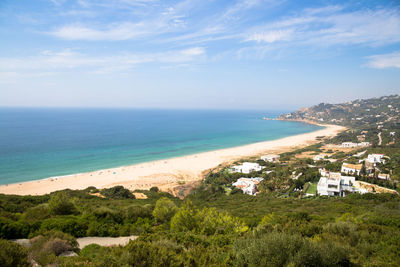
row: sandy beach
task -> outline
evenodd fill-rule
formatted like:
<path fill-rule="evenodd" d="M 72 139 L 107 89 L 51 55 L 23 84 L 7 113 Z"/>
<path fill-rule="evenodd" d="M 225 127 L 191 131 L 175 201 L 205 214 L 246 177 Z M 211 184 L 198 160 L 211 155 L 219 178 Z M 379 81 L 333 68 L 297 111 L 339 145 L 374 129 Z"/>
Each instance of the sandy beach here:
<path fill-rule="evenodd" d="M 293 149 L 306 146 L 317 142 L 316 137 L 321 136 L 329 137 L 334 136 L 346 128 L 336 125 L 323 125 L 324 129 L 319 130 L 309 133 L 292 136 L 276 140 L 262 142 L 241 146 L 173 158 L 114 168 L 59 177 L 53 177 L 45 179 L 0 186 L 0 193 L 8 194 L 27 195 L 40 195 L 63 189 L 84 189 L 90 186 L 94 186 L 98 188 L 105 188 L 117 185 L 122 185 L 130 190 L 141 189 L 148 189 L 156 185 L 161 190 L 177 195 L 184 189 L 189 187 L 202 179 L 208 170 L 216 167 L 221 164 L 226 164 L 245 157 L 256 156 L 268 153 L 280 153 L 289 151 Z"/>

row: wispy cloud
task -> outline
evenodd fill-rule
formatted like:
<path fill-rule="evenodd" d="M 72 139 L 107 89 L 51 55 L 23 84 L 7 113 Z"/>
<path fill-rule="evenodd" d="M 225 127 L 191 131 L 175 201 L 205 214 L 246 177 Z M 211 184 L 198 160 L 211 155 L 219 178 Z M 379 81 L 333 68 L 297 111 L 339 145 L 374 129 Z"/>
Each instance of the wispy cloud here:
<path fill-rule="evenodd" d="M 284 41 L 290 40 L 292 33 L 293 35 L 293 30 L 289 29 L 284 29 L 286 30 L 274 30 L 260 33 L 256 33 L 249 37 L 246 41 L 252 41 L 268 43 L 273 43 L 277 41 L 279 41 L 286 40 Z"/>
<path fill-rule="evenodd" d="M 338 6 L 329 6 L 322 8 L 302 10 L 301 15 L 296 15 L 261 26 L 256 27 L 246 40 L 252 40 L 259 42 L 271 43 L 271 41 L 286 40 L 285 38 L 278 38 L 284 36 L 282 33 L 290 32 L 292 45 L 311 45 L 323 47 L 323 46 L 342 45 L 358 44 L 370 46 L 377 46 L 400 42 L 400 14 L 398 10 L 392 9 L 365 10 L 357 11 L 347 11 L 343 8 Z"/>
<path fill-rule="evenodd" d="M 56 52 L 52 51 L 43 51 L 38 55 L 26 58 L 0 58 L 0 72 L 6 75 L 15 75 L 27 72 L 36 73 L 44 73 L 59 72 L 73 70 L 84 70 L 91 73 L 101 73 L 124 72 L 130 71 L 140 64 L 150 63 L 173 64 L 189 63 L 199 60 L 206 55 L 205 49 L 201 47 L 186 48 L 188 49 L 166 51 L 152 54 L 148 53 L 136 54 L 128 53 L 111 56 L 104 56 L 100 57 L 90 56 L 68 49 Z"/>
<path fill-rule="evenodd" d="M 74 40 L 107 40 L 111 41 L 126 40 L 139 37 L 145 35 L 147 32 L 143 24 L 140 23 L 136 24 L 127 22 L 122 24 L 113 25 L 103 30 L 93 29 L 85 26 L 77 25 L 71 25 L 63 26 L 49 33 L 50 34 L 63 39 Z"/>
<path fill-rule="evenodd" d="M 379 69 L 390 68 L 400 68 L 400 52 L 393 52 L 393 53 L 377 55 L 375 55 L 368 57 L 369 61 L 367 64 L 368 67 L 373 68 Z"/>

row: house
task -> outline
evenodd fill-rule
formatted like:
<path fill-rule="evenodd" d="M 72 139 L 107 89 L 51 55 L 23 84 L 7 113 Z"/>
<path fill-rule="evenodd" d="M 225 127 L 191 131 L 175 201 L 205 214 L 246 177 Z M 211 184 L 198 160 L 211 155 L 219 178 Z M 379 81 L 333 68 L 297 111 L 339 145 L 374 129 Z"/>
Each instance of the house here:
<path fill-rule="evenodd" d="M 341 147 L 348 148 L 353 148 L 358 146 L 357 143 L 349 142 L 343 142 L 341 145 Z"/>
<path fill-rule="evenodd" d="M 340 173 L 330 172 L 328 176 L 329 177 L 321 177 L 318 183 L 317 188 L 317 192 L 319 195 L 332 196 L 345 196 L 350 193 L 354 193 L 356 189 L 352 186 L 355 182 L 355 177 L 349 176 L 342 176 Z"/>
<path fill-rule="evenodd" d="M 374 164 L 379 163 L 383 163 L 384 165 L 385 161 L 384 158 L 383 160 L 384 154 L 369 154 L 367 158 L 367 161 Z"/>
<path fill-rule="evenodd" d="M 355 164 L 343 163 L 342 166 L 341 171 L 342 173 L 351 174 L 355 174 L 359 175 L 362 168 L 362 164 Z"/>
<path fill-rule="evenodd" d="M 370 143 L 368 142 L 360 142 L 362 143 L 358 143 L 357 146 L 360 147 L 365 147 L 370 146 Z"/>
<path fill-rule="evenodd" d="M 327 177 L 321 177 L 317 185 L 317 192 L 319 195 L 332 196 L 339 195 L 340 193 L 340 174 L 339 172 L 339 176 L 335 175 L 330 175 Z"/>
<path fill-rule="evenodd" d="M 390 136 L 394 137 L 396 132 L 390 132 Z"/>
<path fill-rule="evenodd" d="M 244 193 L 250 195 L 256 195 L 257 191 L 257 185 L 264 179 L 259 177 L 251 178 L 247 178 L 243 177 L 241 178 L 240 178 L 234 183 L 232 185 L 242 190 L 243 192 Z"/>
<path fill-rule="evenodd" d="M 379 173 L 378 176 L 379 179 L 386 180 L 390 180 L 390 175 L 388 174 Z"/>
<path fill-rule="evenodd" d="M 261 156 L 261 160 L 263 160 L 267 162 L 275 162 L 279 161 L 280 156 L 278 155 L 272 154 L 268 154 L 270 155 L 265 155 Z"/>
<path fill-rule="evenodd" d="M 327 155 L 325 154 L 320 154 L 313 157 L 314 162 L 315 161 L 317 161 L 325 159 L 326 156 L 327 158 Z"/>
<path fill-rule="evenodd" d="M 233 166 L 231 167 L 230 172 L 234 172 L 243 173 L 247 174 L 252 172 L 255 171 L 260 171 L 266 167 L 262 166 L 261 166 L 257 163 L 245 162 L 241 164 L 243 165 L 239 165 Z"/>

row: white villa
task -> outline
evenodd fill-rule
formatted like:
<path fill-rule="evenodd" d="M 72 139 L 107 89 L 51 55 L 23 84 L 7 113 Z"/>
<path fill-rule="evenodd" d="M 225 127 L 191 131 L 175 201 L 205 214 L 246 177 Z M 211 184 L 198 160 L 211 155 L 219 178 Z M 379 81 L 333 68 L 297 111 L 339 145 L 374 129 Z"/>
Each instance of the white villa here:
<path fill-rule="evenodd" d="M 355 164 L 343 163 L 341 168 L 341 172 L 343 173 L 350 174 L 355 174 L 359 175 L 362 168 L 362 164 Z"/>
<path fill-rule="evenodd" d="M 233 166 L 231 167 L 230 172 L 234 172 L 247 174 L 252 172 L 255 171 L 260 171 L 266 167 L 262 166 L 261 166 L 257 163 L 245 162 L 241 164 L 243 165 L 239 165 Z"/>
<path fill-rule="evenodd" d="M 318 183 L 317 188 L 317 192 L 319 195 L 328 196 L 345 196 L 350 193 L 356 192 L 356 189 L 352 186 L 355 182 L 355 177 L 347 176 L 341 176 L 341 174 L 340 173 L 330 172 L 327 177 L 321 177 Z"/>
<path fill-rule="evenodd" d="M 330 157 L 328 155 L 324 154 L 320 154 L 313 157 L 314 162 L 315 161 L 317 161 L 325 159 L 326 156 Z"/>
<path fill-rule="evenodd" d="M 244 193 L 250 195 L 256 195 L 257 191 L 257 185 L 264 179 L 259 177 L 251 178 L 247 178 L 241 177 L 243 178 L 240 178 L 234 183 L 232 185 L 242 190 L 243 192 Z"/>
<path fill-rule="evenodd" d="M 384 165 L 385 161 L 384 158 L 383 160 L 384 154 L 369 154 L 367 158 L 367 161 L 374 164 L 379 163 L 383 163 Z"/>
<path fill-rule="evenodd" d="M 268 154 L 270 155 L 265 155 L 261 156 L 261 160 L 263 160 L 267 162 L 277 162 L 279 160 L 280 156 L 278 155 L 272 154 Z"/>

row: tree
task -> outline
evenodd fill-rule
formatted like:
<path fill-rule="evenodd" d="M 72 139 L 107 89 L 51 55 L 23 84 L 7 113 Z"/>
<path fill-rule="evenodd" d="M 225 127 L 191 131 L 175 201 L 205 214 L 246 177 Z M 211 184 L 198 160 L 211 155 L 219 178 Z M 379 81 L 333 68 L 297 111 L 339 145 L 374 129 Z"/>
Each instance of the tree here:
<path fill-rule="evenodd" d="M 156 205 L 152 213 L 156 220 L 163 223 L 168 222 L 170 221 L 173 216 L 174 216 L 178 209 L 172 200 L 169 199 L 165 197 L 164 197 L 157 200 Z"/>

